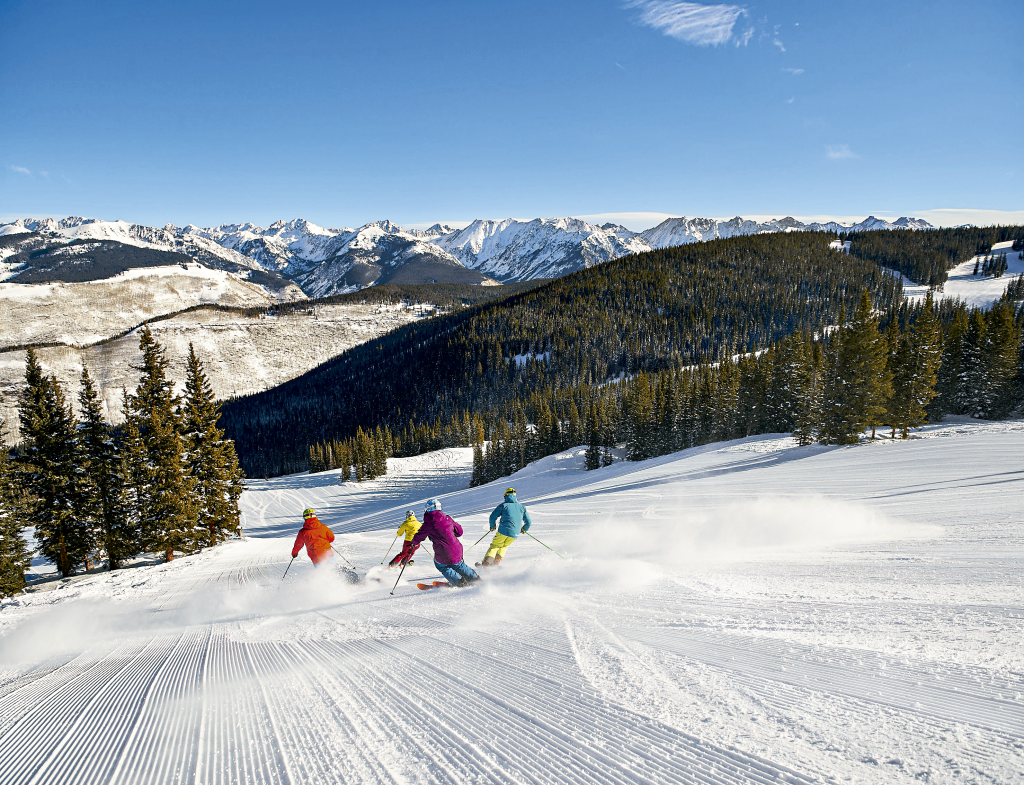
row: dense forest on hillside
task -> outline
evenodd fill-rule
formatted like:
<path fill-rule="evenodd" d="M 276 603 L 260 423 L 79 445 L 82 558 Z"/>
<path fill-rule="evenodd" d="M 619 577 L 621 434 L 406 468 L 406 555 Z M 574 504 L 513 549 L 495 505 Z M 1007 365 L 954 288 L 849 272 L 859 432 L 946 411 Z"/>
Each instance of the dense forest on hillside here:
<path fill-rule="evenodd" d="M 871 291 L 875 306 L 886 310 L 900 302 L 900 284 L 867 259 L 828 249 L 833 236 L 822 233 L 790 233 L 741 237 L 667 249 L 619 259 L 564 277 L 534 290 L 411 325 L 349 351 L 318 368 L 275 389 L 227 403 L 222 422 L 249 476 L 285 473 L 307 469 L 310 444 L 354 437 L 358 428 L 387 427 L 394 432 L 468 412 L 493 412 L 542 390 L 600 384 L 621 375 L 656 372 L 752 350 L 798 331 L 814 331 L 836 322 L 843 307 L 853 308 L 862 289 Z"/>
<path fill-rule="evenodd" d="M 978 255 L 987 253 L 994 243 L 1024 238 L 1024 227 L 1014 226 L 972 227 L 898 231 L 886 230 L 852 233 L 845 237 L 851 241 L 850 254 L 900 272 L 916 283 L 939 287 L 943 285 L 951 268 Z"/>
<path fill-rule="evenodd" d="M 25 251 L 7 258 L 5 262 L 12 265 L 24 264 L 25 268 L 9 281 L 25 284 L 56 282 L 75 283 L 110 278 L 131 269 L 175 265 L 186 265 L 193 262 L 192 258 L 183 253 L 126 245 L 115 241 L 75 240 L 67 244 L 30 251 Z"/>
<path fill-rule="evenodd" d="M 417 303 L 432 304 L 445 309 L 457 307 L 471 306 L 535 288 L 549 282 L 550 279 L 536 279 L 528 281 L 494 286 L 484 286 L 473 284 L 445 283 L 419 284 L 399 284 L 387 283 L 369 287 L 350 293 L 306 300 L 299 300 L 282 303 L 266 308 L 242 309 L 248 312 L 281 314 L 306 310 L 322 305 L 378 304 Z"/>

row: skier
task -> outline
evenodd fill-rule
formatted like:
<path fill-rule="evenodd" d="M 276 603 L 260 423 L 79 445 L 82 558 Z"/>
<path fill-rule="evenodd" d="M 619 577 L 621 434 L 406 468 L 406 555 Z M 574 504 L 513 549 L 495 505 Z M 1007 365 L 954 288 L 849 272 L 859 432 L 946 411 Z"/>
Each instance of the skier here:
<path fill-rule="evenodd" d="M 291 553 L 292 559 L 296 558 L 304 545 L 307 553 L 315 567 L 325 562 L 333 559 L 333 550 L 331 544 L 335 538 L 333 532 L 318 520 L 313 509 L 307 508 L 303 513 L 304 525 L 297 536 Z"/>
<path fill-rule="evenodd" d="M 532 522 L 525 506 L 518 502 L 515 489 L 510 487 L 505 492 L 503 502 L 496 507 L 489 517 L 490 530 L 494 532 L 497 525 L 497 531 L 480 566 L 489 566 L 499 564 L 502 560 L 508 548 L 520 534 L 528 531 Z M 500 525 L 497 523 L 500 517 Z"/>
<path fill-rule="evenodd" d="M 442 512 L 441 503 L 438 499 L 432 498 L 426 503 L 424 516 L 422 525 L 411 541 L 413 550 L 426 538 L 430 538 L 434 546 L 434 565 L 453 588 L 467 586 L 479 580 L 480 576 L 463 561 L 463 548 L 458 539 L 463 533 L 462 526 L 449 516 Z"/>
<path fill-rule="evenodd" d="M 403 565 L 414 563 L 411 558 L 418 547 L 412 545 L 413 538 L 420 528 L 421 524 L 416 517 L 412 510 L 407 510 L 405 520 L 398 529 L 396 537 L 404 534 L 404 543 L 401 550 L 389 563 L 389 568 L 396 566 L 400 561 Z"/>

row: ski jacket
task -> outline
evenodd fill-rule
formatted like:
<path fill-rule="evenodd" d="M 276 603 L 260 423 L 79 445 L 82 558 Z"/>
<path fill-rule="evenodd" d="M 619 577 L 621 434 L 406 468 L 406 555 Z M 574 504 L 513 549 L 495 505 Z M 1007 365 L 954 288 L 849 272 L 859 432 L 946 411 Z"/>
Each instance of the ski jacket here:
<path fill-rule="evenodd" d="M 497 506 L 491 514 L 489 518 L 490 527 L 493 529 L 500 517 L 499 533 L 506 536 L 516 538 L 521 531 L 528 531 L 532 523 L 529 514 L 524 505 L 518 502 L 514 494 L 508 494 L 502 503 Z"/>
<path fill-rule="evenodd" d="M 331 544 L 335 538 L 332 531 L 319 521 L 315 516 L 305 520 L 304 526 L 297 535 L 292 551 L 291 557 L 295 558 L 304 546 L 310 559 L 315 565 L 331 557 Z"/>
<path fill-rule="evenodd" d="M 425 513 L 422 525 L 411 541 L 413 546 L 417 546 L 425 539 L 429 537 L 434 547 L 434 559 L 438 564 L 447 565 L 457 564 L 463 560 L 463 547 L 457 538 L 463 536 L 463 530 L 460 524 L 440 510 L 433 510 Z"/>
<path fill-rule="evenodd" d="M 413 514 L 405 519 L 398 529 L 397 534 L 399 536 L 404 535 L 405 541 L 411 541 L 421 526 L 421 524 Z"/>

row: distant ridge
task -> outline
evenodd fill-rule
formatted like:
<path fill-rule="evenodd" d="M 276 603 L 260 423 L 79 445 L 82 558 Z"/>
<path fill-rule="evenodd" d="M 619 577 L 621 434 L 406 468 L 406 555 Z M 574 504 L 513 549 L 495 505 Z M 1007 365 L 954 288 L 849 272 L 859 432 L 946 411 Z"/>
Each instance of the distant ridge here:
<path fill-rule="evenodd" d="M 303 219 L 276 222 L 265 228 L 252 223 L 226 224 L 212 228 L 166 225 L 160 229 L 126 222 L 73 217 L 61 219 L 22 219 L 0 225 L 0 280 L 10 280 L 19 272 L 3 261 L 17 254 L 25 242 L 107 241 L 156 250 L 183 253 L 208 266 L 233 272 L 266 273 L 298 285 L 307 296 L 316 297 L 340 294 L 387 282 L 410 284 L 433 282 L 483 284 L 557 277 L 623 256 L 691 243 L 744 235 L 799 231 L 849 232 L 935 228 L 923 219 L 905 217 L 891 222 L 872 216 L 851 225 L 834 222 L 804 224 L 791 216 L 762 222 L 737 217 L 727 220 L 693 217 L 670 218 L 639 234 L 611 222 L 598 226 L 577 218 L 475 220 L 462 230 L 438 223 L 425 230 L 405 229 L 386 219 L 357 228 L 324 228 Z"/>

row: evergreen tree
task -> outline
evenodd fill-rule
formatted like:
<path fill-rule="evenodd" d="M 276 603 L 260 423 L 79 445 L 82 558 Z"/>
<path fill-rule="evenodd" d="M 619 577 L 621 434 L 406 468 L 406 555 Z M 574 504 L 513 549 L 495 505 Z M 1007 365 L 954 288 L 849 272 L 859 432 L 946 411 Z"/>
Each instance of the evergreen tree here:
<path fill-rule="evenodd" d="M 591 405 L 588 420 L 588 447 L 585 457 L 585 466 L 586 470 L 593 470 L 599 468 L 601 464 L 601 446 L 600 423 L 596 403 L 592 402 Z"/>
<path fill-rule="evenodd" d="M 139 552 L 139 534 L 125 505 L 121 462 L 109 425 L 105 422 L 99 398 L 87 368 L 83 366 L 79 396 L 81 418 L 80 433 L 82 466 L 88 480 L 89 512 L 95 531 L 95 537 L 106 556 L 109 571 L 116 569 Z"/>
<path fill-rule="evenodd" d="M 67 577 L 86 562 L 96 545 L 88 519 L 85 481 L 74 418 L 60 386 L 55 379 L 44 376 L 34 351 L 29 348 L 26 363 L 26 387 L 20 396 L 19 413 L 22 442 L 17 461 L 16 477 L 28 501 L 24 523 L 34 527 L 40 553 L 55 564 L 62 577 Z"/>
<path fill-rule="evenodd" d="M 907 438 L 909 429 L 919 427 L 928 422 L 927 406 L 936 395 L 937 373 L 941 364 L 941 329 L 935 312 L 932 296 L 929 292 L 925 305 L 907 334 L 900 339 L 893 375 L 893 392 L 890 404 L 890 421 L 893 438 L 898 428 L 902 431 L 903 438 Z"/>
<path fill-rule="evenodd" d="M 146 550 L 162 553 L 166 561 L 173 560 L 175 551 L 192 554 L 208 541 L 208 534 L 197 526 L 196 484 L 188 472 L 187 460 L 181 435 L 181 423 L 176 410 L 177 400 L 167 376 L 167 361 L 162 347 L 155 341 L 147 325 L 140 337 L 140 348 L 142 352 L 141 379 L 134 395 L 129 396 L 127 418 L 131 428 L 138 433 L 138 450 L 143 462 L 135 478 L 143 483 L 137 490 L 137 503 L 142 542 Z"/>
<path fill-rule="evenodd" d="M 1015 321 L 1012 309 L 1006 302 L 998 302 L 988 311 L 984 358 L 984 387 L 981 393 L 983 416 L 992 419 L 1000 419 L 1010 416 L 1015 407 L 1017 394 L 1016 381 L 1020 343 L 1020 329 Z"/>
<path fill-rule="evenodd" d="M 887 401 L 891 393 L 891 379 L 886 370 L 886 344 L 878 332 L 877 319 L 873 312 L 869 295 L 864 290 L 850 325 L 842 329 L 835 361 L 829 405 L 832 411 L 831 425 L 834 431 L 829 435 L 841 444 L 856 443 L 859 434 L 869 425 L 874 426 L 884 421 Z"/>
<path fill-rule="evenodd" d="M 986 321 L 983 313 L 979 310 L 973 310 L 968 317 L 966 331 L 963 337 L 958 374 L 954 394 L 954 413 L 980 417 L 984 417 L 987 407 L 986 354 L 988 338 Z"/>
<path fill-rule="evenodd" d="M 180 416 L 183 432 L 187 470 L 194 485 L 193 498 L 197 525 L 209 534 L 205 544 L 213 545 L 234 534 L 240 535 L 240 513 L 238 501 L 245 486 L 233 444 L 224 438 L 224 432 L 216 426 L 221 413 L 207 377 L 191 342 L 186 369 L 185 397 Z M 196 544 L 202 548 L 203 540 L 198 537 Z"/>
<path fill-rule="evenodd" d="M 7 446 L 0 440 L 0 597 L 8 597 L 22 590 L 25 584 L 25 573 L 30 563 L 30 559 L 25 541 L 21 533 L 24 527 L 23 512 L 20 508 L 19 495 L 12 476 L 12 467 L 9 459 Z M 4 432 L 4 422 L 0 418 L 0 433 Z"/>
<path fill-rule="evenodd" d="M 951 322 L 945 331 L 942 341 L 942 357 L 936 383 L 936 396 L 928 410 L 931 419 L 936 420 L 948 413 L 964 413 L 958 410 L 961 403 L 958 393 L 962 365 L 964 344 L 969 320 L 967 309 L 960 305 L 954 313 Z"/>

